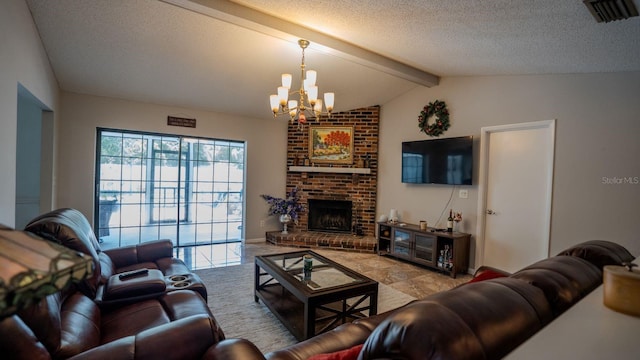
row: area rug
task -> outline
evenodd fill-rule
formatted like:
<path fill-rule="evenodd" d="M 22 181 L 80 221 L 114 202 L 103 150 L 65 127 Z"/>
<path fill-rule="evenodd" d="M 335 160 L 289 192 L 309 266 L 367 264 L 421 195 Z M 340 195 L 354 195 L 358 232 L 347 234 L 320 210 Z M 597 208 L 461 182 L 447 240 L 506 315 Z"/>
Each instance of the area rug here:
<path fill-rule="evenodd" d="M 232 266 L 195 271 L 202 279 L 208 291 L 208 304 L 211 310 L 225 334 L 226 338 L 244 338 L 250 340 L 264 353 L 276 350 L 297 343 L 296 339 L 262 302 L 255 303 L 253 294 L 254 286 L 254 264 L 245 264 Z M 380 283 L 378 298 L 378 314 L 404 305 L 415 298 Z"/>

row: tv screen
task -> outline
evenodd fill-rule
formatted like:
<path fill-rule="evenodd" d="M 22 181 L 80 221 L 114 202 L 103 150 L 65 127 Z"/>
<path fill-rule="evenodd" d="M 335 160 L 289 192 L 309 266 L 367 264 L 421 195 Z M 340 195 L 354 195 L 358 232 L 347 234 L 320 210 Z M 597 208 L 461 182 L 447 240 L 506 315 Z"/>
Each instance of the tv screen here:
<path fill-rule="evenodd" d="M 402 183 L 427 184 L 472 185 L 473 161 L 473 136 L 428 140 L 402 142 Z"/>

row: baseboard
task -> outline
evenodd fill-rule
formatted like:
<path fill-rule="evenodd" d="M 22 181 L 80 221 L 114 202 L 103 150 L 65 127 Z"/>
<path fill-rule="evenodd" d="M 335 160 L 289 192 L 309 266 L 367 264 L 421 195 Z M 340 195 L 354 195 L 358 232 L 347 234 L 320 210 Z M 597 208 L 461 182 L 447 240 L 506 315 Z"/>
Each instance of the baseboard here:
<path fill-rule="evenodd" d="M 266 238 L 264 237 L 261 238 L 247 239 L 244 240 L 245 244 L 253 244 L 264 243 L 266 242 Z"/>

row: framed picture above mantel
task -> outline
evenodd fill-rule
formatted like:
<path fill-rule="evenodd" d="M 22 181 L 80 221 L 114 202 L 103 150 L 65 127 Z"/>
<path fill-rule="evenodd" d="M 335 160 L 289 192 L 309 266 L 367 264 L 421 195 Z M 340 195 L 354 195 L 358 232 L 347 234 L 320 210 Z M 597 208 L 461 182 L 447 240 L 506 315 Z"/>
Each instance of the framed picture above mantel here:
<path fill-rule="evenodd" d="M 350 126 L 310 126 L 309 131 L 309 158 L 312 163 L 343 164 L 353 164 L 354 140 L 354 127 Z"/>

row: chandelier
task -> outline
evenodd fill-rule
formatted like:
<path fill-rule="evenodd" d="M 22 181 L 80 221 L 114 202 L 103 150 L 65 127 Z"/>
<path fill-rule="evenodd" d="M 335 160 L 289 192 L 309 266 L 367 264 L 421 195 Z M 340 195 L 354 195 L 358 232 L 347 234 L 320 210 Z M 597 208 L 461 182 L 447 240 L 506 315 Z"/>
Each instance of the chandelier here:
<path fill-rule="evenodd" d="M 292 74 L 282 74 L 282 86 L 277 87 L 277 95 L 270 95 L 270 102 L 272 111 L 275 117 L 288 114 L 292 123 L 298 120 L 298 128 L 301 129 L 308 119 L 313 119 L 325 114 L 330 116 L 334 106 L 334 92 L 324 93 L 324 106 L 327 112 L 323 112 L 323 100 L 318 99 L 318 88 L 316 84 L 317 72 L 313 70 L 305 70 L 305 50 L 311 43 L 307 40 L 301 39 L 297 42 L 302 50 L 302 59 L 300 67 L 301 71 L 301 84 L 299 90 L 291 91 L 292 78 Z M 289 100 L 289 96 L 297 94 L 299 96 L 298 100 Z"/>

